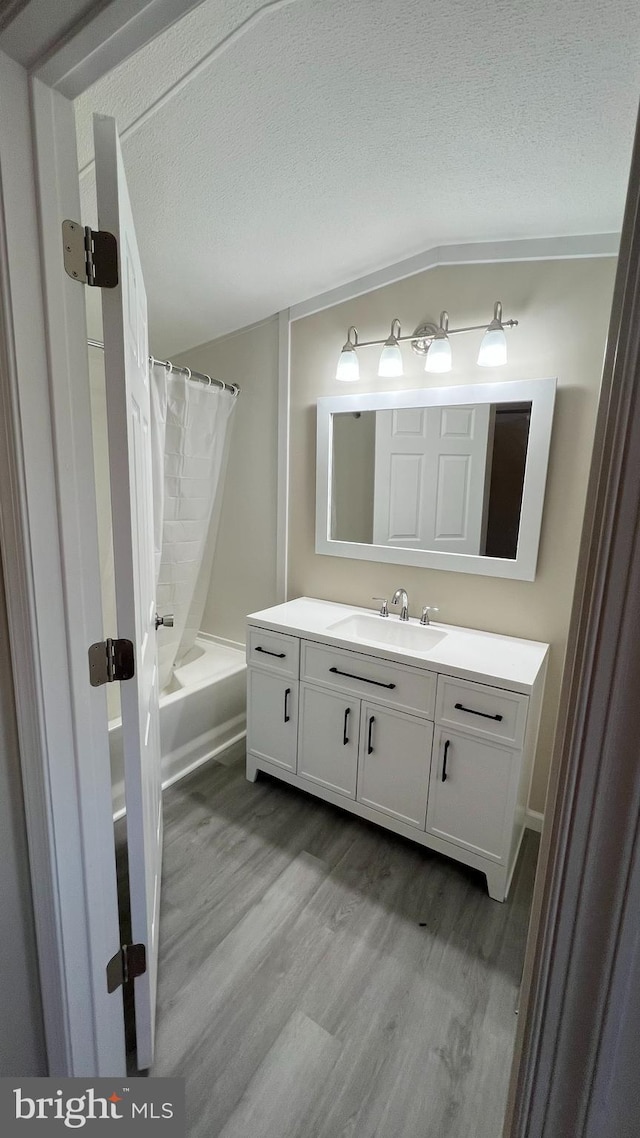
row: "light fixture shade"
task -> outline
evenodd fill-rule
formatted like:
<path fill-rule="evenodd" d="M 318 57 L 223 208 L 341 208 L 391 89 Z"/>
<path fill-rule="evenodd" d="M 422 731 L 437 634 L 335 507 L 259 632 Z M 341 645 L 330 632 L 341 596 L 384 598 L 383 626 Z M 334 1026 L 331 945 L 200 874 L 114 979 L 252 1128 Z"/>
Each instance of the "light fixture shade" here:
<path fill-rule="evenodd" d="M 382 350 L 380 357 L 378 369 L 378 376 L 388 378 L 399 377 L 403 375 L 403 362 L 401 350 L 398 344 L 387 341 Z"/>
<path fill-rule="evenodd" d="M 352 343 L 346 342 L 342 350 L 338 362 L 336 372 L 336 380 L 346 382 L 351 382 L 358 381 L 360 377 L 358 355 Z"/>
<path fill-rule="evenodd" d="M 493 328 L 489 326 L 482 340 L 478 356 L 477 362 L 479 366 L 488 367 L 495 367 L 507 364 L 507 345 L 505 332 L 502 327 Z"/>
<path fill-rule="evenodd" d="M 425 363 L 425 371 L 431 373 L 439 373 L 450 372 L 452 365 L 452 355 L 450 342 L 446 335 L 437 335 L 433 340 L 427 352 Z"/>

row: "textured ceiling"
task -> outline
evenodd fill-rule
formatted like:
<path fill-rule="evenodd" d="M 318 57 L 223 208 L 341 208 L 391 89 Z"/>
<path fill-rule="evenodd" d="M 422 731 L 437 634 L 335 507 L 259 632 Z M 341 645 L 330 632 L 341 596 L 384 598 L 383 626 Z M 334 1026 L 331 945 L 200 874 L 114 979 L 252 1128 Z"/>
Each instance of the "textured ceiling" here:
<path fill-rule="evenodd" d="M 76 104 L 84 215 L 93 212 L 91 112 L 114 114 L 119 124 L 150 302 L 152 346 L 158 356 L 194 346 L 374 269 L 446 242 L 615 231 L 620 227 L 640 82 L 640 4 L 635 0 L 431 0 L 276 0 L 209 0 L 87 92 Z"/>

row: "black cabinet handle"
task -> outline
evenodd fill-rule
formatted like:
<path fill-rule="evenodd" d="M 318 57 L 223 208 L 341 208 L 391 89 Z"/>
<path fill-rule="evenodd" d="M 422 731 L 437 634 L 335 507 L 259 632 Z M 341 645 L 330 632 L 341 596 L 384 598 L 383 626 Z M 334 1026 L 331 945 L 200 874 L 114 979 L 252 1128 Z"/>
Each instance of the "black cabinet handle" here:
<path fill-rule="evenodd" d="M 277 658 L 284 659 L 287 655 L 284 653 L 274 652 L 261 647 L 257 646 L 255 650 L 257 652 L 270 655 Z"/>
<path fill-rule="evenodd" d="M 450 740 L 446 740 L 444 747 L 443 761 L 442 774 L 441 778 L 442 782 L 446 782 L 447 778 L 447 764 L 448 752 L 450 745 Z"/>
<path fill-rule="evenodd" d="M 393 689 L 396 687 L 395 683 L 386 683 L 342 671 L 336 667 L 332 667 L 328 670 L 332 673 L 358 680 L 377 686 L 389 689 Z"/>
<path fill-rule="evenodd" d="M 368 731 L 368 736 L 367 753 L 370 754 L 373 752 L 372 737 L 372 733 L 373 725 L 375 721 L 375 717 L 372 715 L 369 720 Z"/>
<path fill-rule="evenodd" d="M 348 734 L 347 735 L 348 727 L 348 722 L 351 709 L 347 707 L 344 714 L 343 735 L 343 745 L 347 745 L 349 741 Z"/>
<path fill-rule="evenodd" d="M 284 722 L 287 723 L 290 721 L 290 717 L 288 709 L 288 703 L 289 697 L 291 693 L 291 688 L 286 688 L 284 695 Z"/>
<path fill-rule="evenodd" d="M 460 703 L 455 703 L 455 709 L 496 721 L 501 722 L 503 718 L 502 714 L 490 714 L 466 707 Z"/>

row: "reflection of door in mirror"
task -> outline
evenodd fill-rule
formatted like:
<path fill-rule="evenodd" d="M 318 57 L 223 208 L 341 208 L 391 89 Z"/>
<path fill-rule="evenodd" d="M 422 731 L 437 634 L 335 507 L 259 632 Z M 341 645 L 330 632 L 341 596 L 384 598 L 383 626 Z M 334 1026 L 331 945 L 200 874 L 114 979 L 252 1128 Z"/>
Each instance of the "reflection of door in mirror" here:
<path fill-rule="evenodd" d="M 373 540 L 375 545 L 388 545 L 466 554 L 484 554 L 488 509 L 493 431 L 494 409 L 489 403 L 465 406 L 402 408 L 376 412 Z"/>
<path fill-rule="evenodd" d="M 358 544 L 471 555 L 514 560 L 517 556 L 532 407 L 531 402 L 487 403 L 406 407 L 333 413 L 332 451 L 331 540 Z"/>

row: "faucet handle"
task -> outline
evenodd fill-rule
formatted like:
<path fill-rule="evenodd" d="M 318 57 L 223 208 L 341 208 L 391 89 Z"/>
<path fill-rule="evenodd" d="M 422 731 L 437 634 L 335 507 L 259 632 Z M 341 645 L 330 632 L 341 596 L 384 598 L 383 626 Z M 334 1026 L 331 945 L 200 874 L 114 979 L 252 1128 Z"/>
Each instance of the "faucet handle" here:
<path fill-rule="evenodd" d="M 381 597 L 372 597 L 373 600 L 381 602 L 380 616 L 385 617 L 389 617 L 388 604 L 388 599 Z"/>
<path fill-rule="evenodd" d="M 439 608 L 432 606 L 425 605 L 422 610 L 422 614 L 420 620 L 420 625 L 429 625 L 430 621 L 430 613 L 439 613 Z"/>

